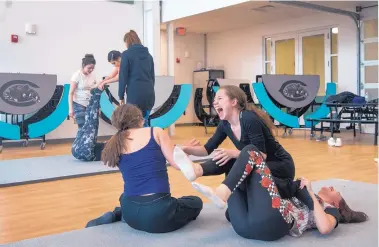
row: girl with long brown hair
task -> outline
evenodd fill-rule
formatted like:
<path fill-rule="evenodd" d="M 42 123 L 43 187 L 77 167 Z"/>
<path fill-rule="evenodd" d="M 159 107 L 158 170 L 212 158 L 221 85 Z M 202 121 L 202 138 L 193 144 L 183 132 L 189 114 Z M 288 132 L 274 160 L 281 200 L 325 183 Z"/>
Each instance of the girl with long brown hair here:
<path fill-rule="evenodd" d="M 124 104 L 117 108 L 112 115 L 112 124 L 118 131 L 107 143 L 102 153 L 102 159 L 105 165 L 112 167 L 118 167 L 122 175 L 124 182 L 124 190 L 120 200 L 122 217 L 128 225 L 135 229 L 152 233 L 160 233 L 174 231 L 184 226 L 190 222 L 196 219 L 202 209 L 203 204 L 201 198 L 194 196 L 186 196 L 179 198 L 171 197 L 169 180 L 167 171 L 166 160 L 175 168 L 179 170 L 179 166 L 173 160 L 173 153 L 174 147 L 168 134 L 160 128 L 144 128 L 144 119 L 141 110 L 136 106 L 129 104 Z"/>
<path fill-rule="evenodd" d="M 216 151 L 213 159 L 201 164 L 194 164 L 196 177 L 226 174 L 226 178 L 223 184 L 228 190 L 233 191 L 233 199 L 229 200 L 226 216 L 232 220 L 232 225 L 237 233 L 245 237 L 266 240 L 272 240 L 277 239 L 287 234 L 290 225 L 287 218 L 280 214 L 276 208 L 278 202 L 282 208 L 282 198 L 289 198 L 293 196 L 296 190 L 293 182 L 295 174 L 295 166 L 291 156 L 276 140 L 272 132 L 275 127 L 268 116 L 262 111 L 248 104 L 245 93 L 237 86 L 228 85 L 220 87 L 216 94 L 214 101 L 214 106 L 221 120 L 214 134 L 204 146 L 183 146 L 183 154 L 177 153 L 175 161 L 180 162 L 187 159 L 186 155 L 206 156 Z M 251 155 L 255 151 L 265 162 L 267 169 L 262 169 L 262 173 L 251 176 L 255 182 L 250 179 L 244 180 L 251 172 Z M 223 208 L 226 203 L 213 195 L 202 190 L 203 186 L 193 183 L 195 188 L 206 195 L 218 205 Z M 218 149 L 218 146 L 228 137 L 237 149 Z M 258 228 L 251 223 L 259 225 L 269 219 L 268 226 L 252 231 L 248 227 Z M 269 176 L 260 187 L 256 185 L 264 176 Z M 269 192 L 263 187 L 272 183 L 276 184 L 270 187 L 274 191 Z M 271 196 L 277 197 L 274 209 L 271 205 Z M 273 224 L 277 225 L 272 229 Z M 247 223 L 239 223 L 239 221 Z"/>
<path fill-rule="evenodd" d="M 317 195 L 325 201 L 318 201 L 312 191 L 309 181 L 305 179 L 294 181 L 295 170 L 293 161 L 290 155 L 275 139 L 272 133 L 274 126 L 269 117 L 262 111 L 252 106 L 248 106 L 246 96 L 240 88 L 231 85 L 221 87 L 216 94 L 214 105 L 221 120 L 214 134 L 205 145 L 184 146 L 182 152 L 177 147 L 174 158 L 177 163 L 185 163 L 193 165 L 192 173 L 197 174 L 190 182 L 201 176 L 217 175 L 226 173 L 226 178 L 216 190 L 193 181 L 192 184 L 194 188 L 208 198 L 218 207 L 222 209 L 228 206 L 226 215 L 236 233 L 245 238 L 268 241 L 278 240 L 288 234 L 299 237 L 306 229 L 317 227 L 321 233 L 326 234 L 333 230 L 341 220 L 341 215 L 345 215 L 345 220 L 355 218 L 355 221 L 363 221 L 367 219 L 361 212 L 342 214 L 344 201 L 340 195 L 331 190 L 324 189 Z M 207 155 L 216 150 L 213 160 L 200 164 L 192 164 L 188 158 L 187 154 L 202 156 Z M 226 138 L 227 136 L 231 139 L 238 150 L 216 149 Z M 332 209 L 328 203 L 338 206 L 341 210 Z M 348 214 L 355 215 L 349 218 Z M 191 173 L 187 168 L 186 173 Z"/>
<path fill-rule="evenodd" d="M 274 136 L 273 132 L 276 127 L 266 113 L 252 105 L 248 104 L 246 95 L 239 87 L 231 85 L 221 86 L 217 92 L 214 101 L 214 106 L 221 120 L 213 136 L 202 146 L 183 146 L 182 149 L 186 154 L 200 156 L 206 156 L 215 151 L 214 158 L 200 165 L 196 165 L 199 171 L 197 176 L 208 176 L 224 174 L 228 174 L 233 165 L 244 147 L 248 145 L 252 145 L 256 147 L 264 157 L 276 180 L 280 194 L 287 198 L 291 197 L 295 191 L 292 185 L 295 174 L 295 168 L 293 160 L 291 156 L 277 141 Z M 228 136 L 237 149 L 217 149 Z"/>

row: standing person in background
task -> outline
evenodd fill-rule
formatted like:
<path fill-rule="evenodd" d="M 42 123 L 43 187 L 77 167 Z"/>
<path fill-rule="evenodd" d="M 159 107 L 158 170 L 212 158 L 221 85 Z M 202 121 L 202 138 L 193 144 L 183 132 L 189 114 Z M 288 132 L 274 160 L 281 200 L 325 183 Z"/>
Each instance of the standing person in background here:
<path fill-rule="evenodd" d="M 125 90 L 127 96 L 126 103 L 136 105 L 141 111 L 145 120 L 144 127 L 148 126 L 148 118 L 155 103 L 155 91 L 154 87 L 155 83 L 155 75 L 153 58 L 146 47 L 143 46 L 136 32 L 131 29 L 124 37 L 124 41 L 128 49 L 122 53 L 121 62 L 119 72 L 119 94 L 120 104 L 124 104 L 124 98 Z"/>
<path fill-rule="evenodd" d="M 101 82 L 100 83 L 98 88 L 101 90 L 104 90 L 104 86 L 105 86 L 108 84 L 113 83 L 119 81 L 119 71 L 121 60 L 121 52 L 114 50 L 113 50 L 108 53 L 108 62 L 112 64 L 114 67 L 114 68 L 110 75 L 104 78 L 105 79 Z"/>
<path fill-rule="evenodd" d="M 70 84 L 69 101 L 69 118 L 75 118 L 76 122 L 80 128 L 84 125 L 86 108 L 88 106 L 91 96 L 90 90 L 96 85 L 96 77 L 93 71 L 96 64 L 96 60 L 92 54 L 86 54 L 84 58 L 82 58 L 82 68 L 75 72 L 72 76 Z"/>

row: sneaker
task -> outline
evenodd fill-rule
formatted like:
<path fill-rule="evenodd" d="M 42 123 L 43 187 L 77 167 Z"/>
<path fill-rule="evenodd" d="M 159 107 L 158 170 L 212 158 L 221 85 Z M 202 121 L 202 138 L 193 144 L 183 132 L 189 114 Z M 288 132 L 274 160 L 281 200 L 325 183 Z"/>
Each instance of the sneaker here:
<path fill-rule="evenodd" d="M 331 137 L 330 139 L 329 137 L 328 144 L 330 146 L 335 146 L 336 144 L 336 143 L 333 137 Z"/>
<path fill-rule="evenodd" d="M 341 147 L 342 146 L 342 142 L 341 138 L 337 138 L 335 144 L 336 147 Z"/>

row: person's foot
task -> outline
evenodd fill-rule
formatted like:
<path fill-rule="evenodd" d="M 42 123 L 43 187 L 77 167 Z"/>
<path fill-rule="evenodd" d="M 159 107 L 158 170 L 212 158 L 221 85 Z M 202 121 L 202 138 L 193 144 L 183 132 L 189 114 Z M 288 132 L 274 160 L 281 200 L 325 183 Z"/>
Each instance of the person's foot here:
<path fill-rule="evenodd" d="M 121 221 L 122 219 L 122 214 L 121 207 L 116 207 L 113 212 L 113 213 L 115 216 L 115 221 Z"/>
<path fill-rule="evenodd" d="M 184 152 L 183 150 L 176 146 L 174 149 L 174 153 L 173 158 L 175 162 L 178 166 L 184 175 L 189 181 L 193 181 L 196 180 L 197 177 L 194 169 L 192 161 L 189 158 Z"/>
<path fill-rule="evenodd" d="M 86 228 L 92 227 L 100 225 L 108 224 L 116 222 L 116 215 L 112 212 L 108 212 L 106 213 L 100 217 L 92 220 L 87 223 Z"/>
<path fill-rule="evenodd" d="M 192 184 L 193 188 L 202 194 L 214 203 L 218 208 L 223 209 L 226 207 L 226 202 L 216 195 L 214 191 L 208 186 L 193 182 Z"/>

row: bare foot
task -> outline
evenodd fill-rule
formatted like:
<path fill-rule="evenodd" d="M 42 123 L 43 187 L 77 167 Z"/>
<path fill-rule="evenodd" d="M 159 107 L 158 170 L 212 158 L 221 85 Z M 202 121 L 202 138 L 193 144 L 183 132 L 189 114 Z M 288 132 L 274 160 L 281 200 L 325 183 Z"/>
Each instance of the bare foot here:
<path fill-rule="evenodd" d="M 208 186 L 193 182 L 192 184 L 193 188 L 202 194 L 214 203 L 218 208 L 223 209 L 226 207 L 226 202 L 221 199 L 221 198 L 217 196 L 213 190 L 213 189 Z"/>
<path fill-rule="evenodd" d="M 198 178 L 202 176 L 203 176 L 203 170 L 201 165 L 197 163 L 193 163 L 193 168 L 196 175 L 196 178 Z"/>
<path fill-rule="evenodd" d="M 228 202 L 229 196 L 230 198 L 231 193 L 230 189 L 224 184 L 222 184 L 216 188 L 214 193 L 221 199 L 226 202 L 227 200 Z"/>

